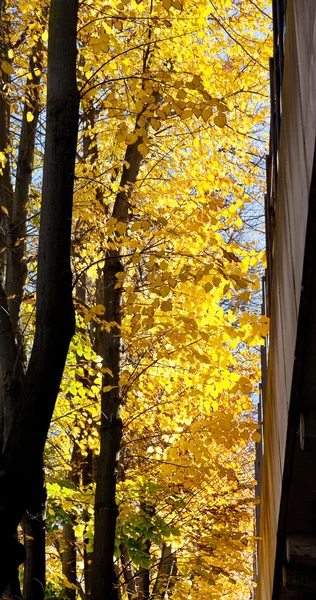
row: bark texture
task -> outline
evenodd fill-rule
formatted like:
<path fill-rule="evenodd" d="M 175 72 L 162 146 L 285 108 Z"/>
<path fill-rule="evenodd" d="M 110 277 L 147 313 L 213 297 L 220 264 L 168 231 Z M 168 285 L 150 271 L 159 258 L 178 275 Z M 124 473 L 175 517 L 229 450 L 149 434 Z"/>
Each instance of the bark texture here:
<path fill-rule="evenodd" d="M 24 550 L 14 539 L 14 533 L 30 500 L 30 491 L 36 485 L 37 473 L 36 465 L 41 464 L 43 450 L 62 375 L 70 340 L 74 331 L 74 312 L 71 289 L 70 246 L 73 189 L 78 123 L 79 98 L 76 82 L 76 33 L 78 0 L 51 0 L 50 13 L 48 59 L 47 122 L 38 263 L 35 337 L 30 360 L 22 388 L 17 414 L 12 425 L 0 464 L 0 526 L 2 534 L 2 546 L 7 550 L 0 564 L 0 594 L 4 591 L 13 570 L 24 558 Z"/>

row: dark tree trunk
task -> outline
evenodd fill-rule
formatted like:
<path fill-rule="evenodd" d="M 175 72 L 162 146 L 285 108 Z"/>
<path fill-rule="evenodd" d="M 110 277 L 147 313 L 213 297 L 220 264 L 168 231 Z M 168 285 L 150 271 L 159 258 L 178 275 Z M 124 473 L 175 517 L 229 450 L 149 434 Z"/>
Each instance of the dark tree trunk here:
<path fill-rule="evenodd" d="M 21 588 L 20 586 L 19 569 L 17 566 L 14 573 L 11 577 L 10 581 L 2 597 L 2 600 L 13 599 L 22 598 Z M 17 542 L 17 534 L 15 538 Z"/>
<path fill-rule="evenodd" d="M 107 311 L 107 317 L 109 321 L 116 322 L 117 326 L 104 335 L 104 365 L 113 373 L 113 377 L 107 374 L 103 379 L 103 388 L 112 387 L 111 391 L 102 393 L 101 406 L 101 445 L 98 469 L 95 505 L 95 532 L 92 577 L 92 600 L 108 600 L 112 599 L 113 583 L 113 557 L 117 509 L 115 501 L 116 477 L 117 462 L 120 445 L 122 426 L 119 414 L 120 406 L 119 384 L 120 362 L 120 341 L 119 328 L 121 321 L 121 290 L 114 287 L 117 282 L 115 275 L 122 270 L 120 258 L 113 258 L 105 261 L 107 267 L 104 274 L 105 304 Z"/>
<path fill-rule="evenodd" d="M 101 400 L 101 441 L 95 500 L 95 532 L 92 574 L 92 600 L 114 600 L 117 596 L 117 590 L 114 585 L 116 577 L 114 571 L 113 558 L 117 515 L 118 511 L 115 499 L 118 463 L 122 432 L 122 424 L 120 416 L 121 404 L 121 398 L 119 386 L 121 357 L 121 321 L 122 287 L 116 287 L 117 281 L 116 275 L 124 270 L 121 258 L 121 248 L 107 250 L 105 260 L 103 272 L 103 295 L 107 321 L 117 323 L 112 326 L 110 331 L 104 331 L 99 342 L 102 348 L 103 365 L 113 374 L 105 373 L 103 377 Z M 143 142 L 140 137 L 134 144 L 127 146 L 121 178 L 119 191 L 115 200 L 112 215 L 118 222 L 127 223 L 131 206 L 129 201 L 140 170 L 143 157 L 137 147 Z M 150 52 L 150 44 L 144 49 L 143 74 L 147 71 Z M 146 110 L 147 106 L 136 116 L 135 131 L 138 127 L 138 121 Z M 151 40 L 151 25 L 149 25 L 148 39 Z M 117 236 L 110 240 L 110 249 Z M 148 124 L 142 124 L 147 130 Z"/>
<path fill-rule="evenodd" d="M 132 563 L 127 549 L 125 545 L 121 543 L 120 547 L 121 555 L 121 562 L 123 570 L 123 574 L 126 587 L 127 595 L 128 600 L 132 599 L 137 597 L 137 591 L 135 577 L 133 572 Z"/>
<path fill-rule="evenodd" d="M 62 574 L 66 577 L 68 582 L 73 585 L 76 585 L 76 571 L 77 567 L 76 556 L 76 539 L 73 522 L 69 520 L 63 527 L 63 543 L 64 549 L 62 555 Z M 65 588 L 65 596 L 70 600 L 75 600 L 76 596 L 76 590 L 73 588 Z"/>
<path fill-rule="evenodd" d="M 32 497 L 29 501 L 27 507 L 23 520 L 24 539 L 24 543 L 26 551 L 26 558 L 24 566 L 23 593 L 23 600 L 44 600 L 45 594 L 45 524 L 46 502 L 46 492 L 43 467 L 39 466 L 35 484 L 31 493 Z"/>
<path fill-rule="evenodd" d="M 0 151 L 5 153 L 10 142 L 9 138 L 10 106 L 7 97 L 6 90 L 6 86 L 10 78 L 10 76 L 2 72 L 0 83 Z M 11 208 L 12 196 L 12 185 L 10 175 L 10 162 L 7 160 L 2 170 L 2 174 L 0 177 L 0 204 L 8 210 Z M 7 55 L 7 48 L 5 42 L 5 33 L 8 33 L 8 24 L 7 19 L 5 22 L 5 0 L 0 0 L 0 52 L 1 56 L 8 60 Z M 2 210 L 0 215 L 1 233 L 1 238 L 4 234 L 5 230 L 4 223 L 6 222 L 6 218 Z M 0 256 L 1 260 L 4 259 Z"/>
<path fill-rule="evenodd" d="M 139 573 L 138 580 L 138 592 L 139 600 L 148 600 L 150 593 L 150 572 L 149 568 L 142 568 Z M 150 558 L 150 550 L 151 544 L 150 540 L 146 540 L 145 545 L 146 543 L 146 549 L 145 554 L 148 559 Z"/>
<path fill-rule="evenodd" d="M 36 484 L 37 471 L 34 465 L 40 464 L 44 446 L 62 375 L 70 341 L 74 331 L 74 313 L 71 288 L 70 247 L 74 173 L 78 127 L 78 116 L 79 98 L 76 82 L 76 33 L 78 0 L 51 0 L 50 13 L 48 59 L 47 121 L 43 182 L 37 282 L 36 323 L 34 342 L 30 360 L 21 394 L 21 400 L 0 463 L 0 515 L 1 545 L 5 551 L 0 564 L 0 594 L 4 590 L 16 565 L 23 561 L 23 548 L 14 541 L 14 533 L 30 501 L 30 491 Z"/>
<path fill-rule="evenodd" d="M 70 513 L 68 522 L 63 525 L 63 542 L 62 565 L 62 572 L 70 584 L 75 585 L 77 584 L 77 558 L 76 537 L 74 527 L 75 519 L 75 515 L 71 514 Z M 70 481 L 76 486 L 79 486 L 80 478 L 80 463 L 82 459 L 79 447 L 75 442 L 71 459 L 71 471 L 69 477 Z M 67 588 L 64 593 L 69 600 L 75 600 L 76 596 L 76 589 L 72 588 Z"/>
<path fill-rule="evenodd" d="M 161 557 L 158 569 L 158 574 L 153 588 L 152 595 L 152 600 L 164 600 L 166 592 L 173 587 L 177 571 L 176 553 L 172 551 L 171 545 L 163 544 L 162 550 Z"/>
<path fill-rule="evenodd" d="M 8 303 L 5 285 L 5 262 L 6 237 L 8 225 L 8 217 L 4 211 L 11 211 L 13 194 L 11 178 L 9 157 L 6 156 L 7 160 L 0 170 L 0 219 L 0 449 L 2 453 L 5 435 L 5 412 L 11 392 L 14 396 L 14 402 L 20 398 L 20 382 L 18 376 L 16 384 L 13 382 L 16 371 L 13 367 L 16 363 L 17 351 L 13 334 L 12 325 L 8 310 Z M 0 81 L 0 152 L 6 154 L 9 141 L 10 107 L 6 93 L 6 86 L 10 76 L 3 72 Z M 4 36 L 8 34 L 8 22 L 5 18 L 5 0 L 0 0 L 0 55 L 7 60 L 7 49 Z"/>
<path fill-rule="evenodd" d="M 39 113 L 39 88 L 41 79 L 42 55 L 42 42 L 41 37 L 34 49 L 34 54 L 30 57 L 29 69 L 33 79 L 27 81 L 26 92 L 26 100 L 24 105 L 22 126 L 21 130 L 17 164 L 17 169 L 11 214 L 9 216 L 8 241 L 6 277 L 6 291 L 9 298 L 8 302 L 12 324 L 16 337 L 20 341 L 21 337 L 18 330 L 18 322 L 23 291 L 27 270 L 25 258 L 27 205 L 32 174 L 36 131 Z M 27 112 L 32 112 L 33 118 L 30 123 L 27 119 Z M 36 62 L 33 60 L 36 55 Z"/>
<path fill-rule="evenodd" d="M 150 595 L 150 568 L 143 568 L 139 571 L 138 578 L 138 592 L 139 600 L 148 600 Z M 146 518 L 151 518 L 155 515 L 155 508 L 144 500 L 141 504 L 142 513 L 146 514 Z M 148 538 L 145 542 L 146 549 L 145 554 L 147 560 L 150 561 L 150 556 L 151 542 Z"/>
<path fill-rule="evenodd" d="M 90 600 L 91 596 L 91 586 L 92 570 L 93 552 L 87 552 L 87 544 L 89 543 L 89 539 L 85 536 L 84 543 L 84 571 L 85 593 L 85 599 Z M 88 455 L 83 459 L 82 464 L 82 484 L 84 489 L 91 485 L 93 481 L 93 452 L 90 450 L 88 450 Z M 84 515 L 84 519 L 87 523 L 89 519 L 89 514 L 87 510 Z"/>
<path fill-rule="evenodd" d="M 39 112 L 39 88 L 41 77 L 40 71 L 42 60 L 43 41 L 40 37 L 29 60 L 32 79 L 27 81 L 26 93 L 18 154 L 15 188 L 8 218 L 6 258 L 6 291 L 12 328 L 16 343 L 15 358 L 11 356 L 12 364 L 11 373 L 7 371 L 11 384 L 9 389 L 2 390 L 3 424 L 2 429 L 4 446 L 7 440 L 19 404 L 22 381 L 24 380 L 24 364 L 25 360 L 23 340 L 18 323 L 26 273 L 25 246 L 27 207 L 33 164 L 35 141 L 35 135 Z M 43 469 L 39 467 L 38 472 L 39 479 L 34 489 L 38 491 L 38 498 L 33 494 L 32 505 L 29 505 L 23 519 L 23 524 L 25 535 L 26 562 L 24 572 L 24 600 L 34 599 L 40 599 L 44 597 L 45 574 L 45 492 L 43 476 Z M 17 597 L 21 596 L 18 574 L 10 583 L 6 595 L 10 594 Z M 32 111 L 33 121 L 29 122 L 26 117 L 28 111 Z M 44 12 L 46 17 L 47 11 L 45 7 Z M 33 56 L 36 55 L 36 63 Z"/>
<path fill-rule="evenodd" d="M 92 600 L 109 600 L 114 597 L 114 576 L 113 559 L 117 511 L 115 499 L 118 459 L 122 433 L 122 423 L 120 418 L 121 400 L 119 386 L 121 355 L 121 338 L 120 334 L 122 289 L 116 286 L 117 282 L 116 274 L 123 271 L 123 266 L 119 250 L 107 250 L 103 274 L 104 300 L 107 321 L 116 323 L 109 332 L 103 332 L 102 348 L 104 366 L 113 374 L 105 373 L 103 377 L 101 401 L 101 443 L 97 479 L 95 503 L 95 532 L 92 574 Z M 136 181 L 140 168 L 142 157 L 137 148 L 139 141 L 127 148 L 120 186 L 121 191 L 117 195 L 113 210 L 113 217 L 125 224 L 128 220 L 129 200 L 132 188 Z"/>

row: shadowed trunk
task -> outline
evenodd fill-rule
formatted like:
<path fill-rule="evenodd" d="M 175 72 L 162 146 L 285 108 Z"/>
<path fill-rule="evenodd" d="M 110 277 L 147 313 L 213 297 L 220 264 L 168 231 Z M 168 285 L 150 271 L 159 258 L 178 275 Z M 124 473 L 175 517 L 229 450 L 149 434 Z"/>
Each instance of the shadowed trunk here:
<path fill-rule="evenodd" d="M 77 581 L 77 562 L 76 537 L 74 529 L 75 515 L 70 514 L 68 522 L 63 525 L 63 542 L 62 565 L 62 572 L 70 584 L 76 585 Z M 71 460 L 71 471 L 69 475 L 69 480 L 78 488 L 80 481 L 80 469 L 81 455 L 79 447 L 75 442 L 74 445 Z M 66 597 L 70 600 L 75 600 L 76 596 L 76 589 L 66 588 L 65 593 Z"/>
<path fill-rule="evenodd" d="M 145 568 L 141 566 L 138 575 L 138 592 L 139 600 L 148 600 L 150 596 L 150 571 L 149 567 Z M 145 514 L 146 520 L 151 519 L 155 513 L 155 508 L 144 500 L 141 504 L 141 512 Z M 148 538 L 145 542 L 146 551 L 145 549 L 145 557 L 150 565 L 150 554 L 151 542 Z"/>
<path fill-rule="evenodd" d="M 103 302 L 106 309 L 106 321 L 114 323 L 109 331 L 104 331 L 102 337 L 102 347 L 103 364 L 111 373 L 105 373 L 103 377 L 101 401 L 101 444 L 97 480 L 95 503 L 95 530 L 94 551 L 92 573 L 92 594 L 93 600 L 110 600 L 113 596 L 113 581 L 114 577 L 113 558 L 117 512 L 115 497 L 118 459 L 122 433 L 122 423 L 120 418 L 121 400 L 119 384 L 121 357 L 121 337 L 120 333 L 121 319 L 122 287 L 117 287 L 117 274 L 122 273 L 124 268 L 120 256 L 120 249 L 109 249 L 106 254 L 106 258 L 103 271 L 103 283 L 104 291 Z M 129 201 L 130 195 L 137 178 L 142 160 L 142 156 L 138 150 L 140 140 L 127 147 L 122 175 L 120 183 L 120 191 L 117 195 L 114 205 L 112 216 L 122 223 L 127 223 L 128 219 Z"/>
<path fill-rule="evenodd" d="M 15 399 L 19 399 L 21 381 L 14 368 L 17 355 L 17 350 L 14 339 L 11 321 L 9 317 L 7 296 L 5 288 L 5 277 L 6 255 L 5 251 L 7 244 L 6 237 L 8 226 L 8 219 L 7 214 L 12 208 L 12 200 L 13 194 L 11 178 L 9 157 L 7 151 L 10 141 L 9 137 L 10 107 L 7 96 L 6 86 L 10 76 L 3 72 L 0 81 L 0 152 L 4 154 L 6 158 L 5 164 L 0 166 L 0 448 L 2 452 L 4 441 L 5 411 L 10 395 L 10 387 Z M 8 19 L 5 21 L 5 0 L 0 0 L 0 55 L 7 59 L 7 48 L 5 42 L 5 34 L 8 34 Z M 13 382 L 14 377 L 14 371 L 17 376 L 16 386 Z"/>
<path fill-rule="evenodd" d="M 39 111 L 39 86 L 41 78 L 40 68 L 42 61 L 42 42 L 41 37 L 30 58 L 29 69 L 33 79 L 27 81 L 19 148 L 14 192 L 8 222 L 6 260 L 6 290 L 13 333 L 18 346 L 15 360 L 12 364 L 13 375 L 18 373 L 19 383 L 16 394 L 5 394 L 3 401 L 3 427 L 4 445 L 6 442 L 19 405 L 21 384 L 24 379 L 24 364 L 25 358 L 23 341 L 18 323 L 26 274 L 25 251 L 25 244 L 27 209 L 33 164 L 35 141 L 35 135 Z M 23 590 L 24 600 L 40 600 L 44 598 L 45 576 L 45 512 L 46 496 L 42 466 L 38 470 L 38 479 L 32 491 L 32 499 L 28 506 L 23 519 L 24 539 L 24 545 L 26 552 L 26 558 Z M 10 587 L 14 589 L 14 595 L 17 596 L 18 583 L 10 582 Z M 27 114 L 30 110 L 33 116 L 33 122 L 27 121 Z M 33 60 L 36 54 L 37 61 Z"/>
<path fill-rule="evenodd" d="M 35 47 L 29 62 L 29 69 L 32 79 L 27 81 L 25 94 L 26 98 L 24 105 L 23 116 L 19 145 L 16 176 L 12 210 L 9 216 L 8 243 L 6 277 L 6 288 L 11 319 L 16 338 L 20 341 L 21 336 L 18 330 L 18 322 L 23 291 L 27 270 L 25 259 L 27 206 L 33 166 L 35 142 L 35 137 L 39 113 L 39 88 L 41 80 L 42 54 L 42 42 L 41 37 Z M 29 122 L 26 117 L 28 112 L 32 112 L 33 120 Z"/>
<path fill-rule="evenodd" d="M 46 500 L 46 490 L 45 486 L 43 466 L 40 464 L 37 474 L 36 481 L 31 492 L 33 498 L 29 500 L 23 521 L 24 539 L 24 543 L 26 551 L 26 558 L 24 566 L 23 591 L 23 600 L 43 600 L 45 596 L 45 526 Z"/>
<path fill-rule="evenodd" d="M 76 83 L 76 33 L 78 0 L 52 0 L 50 10 L 48 62 L 47 120 L 38 262 L 35 336 L 31 356 L 22 390 L 17 415 L 14 420 L 0 464 L 0 524 L 3 546 L 6 552 L 0 564 L 0 593 L 4 590 L 16 565 L 23 561 L 24 549 L 13 540 L 14 533 L 30 501 L 30 491 L 36 484 L 38 474 L 33 464 L 41 464 L 43 450 L 63 371 L 70 340 L 74 331 L 74 313 L 71 288 L 70 247 L 74 171 L 77 139 L 79 98 Z"/>
<path fill-rule="evenodd" d="M 137 597 L 137 591 L 134 573 L 133 574 L 132 562 L 129 555 L 128 551 L 125 545 L 123 543 L 120 545 L 121 557 L 121 562 L 123 570 L 124 581 L 126 586 L 127 596 L 128 599 L 132 599 L 133 597 Z"/>
<path fill-rule="evenodd" d="M 85 592 L 85 596 L 86 600 L 90 600 L 91 596 L 91 582 L 92 570 L 93 552 L 87 552 L 87 544 L 89 543 L 89 539 L 85 536 L 84 543 L 84 572 Z M 85 489 L 92 484 L 93 480 L 93 452 L 90 450 L 88 450 L 88 455 L 82 459 L 82 481 L 83 489 Z M 85 511 L 84 516 L 85 523 L 90 519 L 88 511 Z"/>
<path fill-rule="evenodd" d="M 6 86 L 10 78 L 10 76 L 3 71 L 0 80 L 0 152 L 2 152 L 6 155 L 10 141 L 9 137 L 10 107 L 8 100 Z M 12 185 L 10 175 L 10 163 L 7 159 L 2 169 L 2 173 L 0 177 L 0 204 L 6 208 L 9 211 L 11 207 L 12 197 Z M 8 33 L 8 18 L 5 22 L 5 8 L 6 4 L 5 0 L 0 0 L 0 50 L 1 56 L 5 58 L 6 61 L 10 62 L 7 56 L 7 48 L 5 42 L 5 33 Z M 1 245 L 3 248 L 4 236 L 4 223 L 6 220 L 5 213 L 0 210 L 1 239 Z"/>
<path fill-rule="evenodd" d="M 153 588 L 152 595 L 152 600 L 164 600 L 166 592 L 172 588 L 174 584 L 174 579 L 176 575 L 177 571 L 176 557 L 176 553 L 172 551 L 171 545 L 163 544 L 161 557 L 158 569 L 158 574 Z"/>
<path fill-rule="evenodd" d="M 138 577 L 138 594 L 139 600 L 148 600 L 150 593 L 150 572 L 149 568 L 141 568 Z M 150 540 L 146 540 L 145 544 L 146 548 L 145 555 L 147 559 L 150 559 L 150 550 L 151 544 Z"/>

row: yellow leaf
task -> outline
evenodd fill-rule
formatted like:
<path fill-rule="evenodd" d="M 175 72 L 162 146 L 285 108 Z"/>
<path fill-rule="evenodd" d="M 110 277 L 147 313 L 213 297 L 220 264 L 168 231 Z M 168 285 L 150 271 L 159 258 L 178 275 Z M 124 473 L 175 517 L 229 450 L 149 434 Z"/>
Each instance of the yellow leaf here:
<path fill-rule="evenodd" d="M 171 6 L 171 0 L 162 0 L 163 7 L 167 10 L 169 10 Z"/>
<path fill-rule="evenodd" d="M 103 387 L 103 390 L 101 390 L 105 393 L 110 391 L 116 387 L 118 386 L 112 386 L 108 385 L 108 386 Z"/>
<path fill-rule="evenodd" d="M 170 290 L 170 288 L 165 284 L 163 285 L 162 285 L 159 291 L 161 296 L 165 297 L 169 294 Z"/>
<path fill-rule="evenodd" d="M 117 19 L 116 19 L 114 23 L 114 25 L 119 32 L 121 32 L 123 29 L 123 24 L 121 20 Z"/>
<path fill-rule="evenodd" d="M 212 115 L 213 113 L 213 111 L 211 107 L 206 107 L 202 112 L 202 117 L 205 122 L 207 122 Z"/>
<path fill-rule="evenodd" d="M 14 74 L 14 70 L 12 66 L 9 62 L 5 61 L 2 61 L 1 63 L 1 67 L 4 72 L 4 73 L 9 74 Z"/>
<path fill-rule="evenodd" d="M 34 118 L 33 114 L 29 111 L 28 110 L 26 117 L 28 122 L 32 122 L 34 119 Z"/>
<path fill-rule="evenodd" d="M 241 301 L 248 302 L 248 301 L 250 297 L 250 292 L 244 291 L 246 292 L 244 292 L 240 295 L 240 299 Z"/>
<path fill-rule="evenodd" d="M 152 126 L 154 130 L 155 128 L 155 131 L 158 131 L 160 127 L 160 123 L 159 120 L 152 118 L 150 121 L 151 126 Z"/>
<path fill-rule="evenodd" d="M 153 327 L 154 323 L 154 319 L 150 317 L 149 317 L 143 321 L 143 326 L 147 329 L 149 329 Z"/>
<path fill-rule="evenodd" d="M 7 208 L 4 206 L 2 205 L 0 206 L 2 211 L 3 212 L 7 215 L 9 214 Z"/>
<path fill-rule="evenodd" d="M 193 115 L 193 110 L 192 108 L 188 108 L 184 110 L 181 115 L 181 120 L 185 120 Z"/>
<path fill-rule="evenodd" d="M 105 307 L 101 304 L 97 304 L 92 310 L 94 314 L 99 315 L 104 315 L 105 313 Z"/>
<path fill-rule="evenodd" d="M 135 143 L 138 139 L 138 135 L 135 133 L 129 133 L 125 139 L 125 143 L 128 145 L 131 145 Z"/>
<path fill-rule="evenodd" d="M 161 303 L 160 307 L 162 311 L 167 312 L 172 310 L 172 302 L 169 300 L 161 302 Z"/>
<path fill-rule="evenodd" d="M 146 231 L 150 229 L 150 222 L 146 221 L 142 221 L 140 222 L 141 224 L 141 228 Z"/>
<path fill-rule="evenodd" d="M 256 442 L 260 442 L 261 440 L 261 434 L 257 432 L 254 432 L 252 435 L 252 441 Z"/>
<path fill-rule="evenodd" d="M 42 34 L 42 36 L 41 36 L 43 41 L 46 42 L 47 42 L 48 38 L 48 31 L 44 31 Z"/>
<path fill-rule="evenodd" d="M 149 152 L 149 147 L 144 143 L 142 143 L 138 145 L 137 148 L 141 155 L 146 156 Z"/>
<path fill-rule="evenodd" d="M 177 94 L 177 97 L 180 99 L 184 100 L 186 98 L 187 94 L 185 90 L 184 89 L 180 89 Z"/>
<path fill-rule="evenodd" d="M 116 230 L 122 235 L 126 232 L 127 226 L 127 224 L 119 221 L 120 222 L 116 223 Z"/>
<path fill-rule="evenodd" d="M 142 258 L 140 254 L 139 253 L 135 253 L 133 257 L 132 258 L 132 263 L 135 264 L 139 264 L 137 263 L 141 262 L 141 258 Z"/>
<path fill-rule="evenodd" d="M 141 101 L 137 100 L 135 103 L 135 111 L 137 112 L 141 112 L 144 107 L 144 105 Z"/>
<path fill-rule="evenodd" d="M 226 125 L 227 121 L 226 115 L 224 113 L 220 113 L 214 117 L 214 122 L 217 126 L 222 128 Z"/>
<path fill-rule="evenodd" d="M 62 574 L 63 582 L 66 588 L 71 589 L 77 590 L 77 586 L 69 582 L 66 576 Z"/>
<path fill-rule="evenodd" d="M 217 105 L 218 111 L 222 113 L 222 112 L 229 111 L 229 110 L 228 106 L 224 103 L 223 102 L 219 102 Z"/>

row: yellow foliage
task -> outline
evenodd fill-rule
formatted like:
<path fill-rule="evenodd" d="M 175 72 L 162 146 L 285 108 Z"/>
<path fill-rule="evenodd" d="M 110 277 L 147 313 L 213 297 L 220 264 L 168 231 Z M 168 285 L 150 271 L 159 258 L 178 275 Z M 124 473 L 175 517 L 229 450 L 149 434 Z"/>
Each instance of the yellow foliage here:
<path fill-rule="evenodd" d="M 83 554 L 86 531 L 92 529 L 94 481 L 87 485 L 71 482 L 75 446 L 78 471 L 99 451 L 100 397 L 119 388 L 122 402 L 121 417 L 124 424 L 117 494 L 119 509 L 117 539 L 128 545 L 134 570 L 148 560 L 141 541 L 151 539 L 149 568 L 154 582 L 163 546 L 169 542 L 176 556 L 178 573 L 173 585 L 173 599 L 244 600 L 252 587 L 253 519 L 254 512 L 253 447 L 261 435 L 252 428 L 253 396 L 260 380 L 258 349 L 268 331 L 268 320 L 258 315 L 251 302 L 260 288 L 258 269 L 263 258 L 246 224 L 250 203 L 262 193 L 261 172 L 257 160 L 264 148 L 268 94 L 267 80 L 270 38 L 267 1 L 200 0 L 198 4 L 185 0 L 126 0 L 109 4 L 97 0 L 80 3 L 77 74 L 82 116 L 78 144 L 74 206 L 72 267 L 75 275 L 74 300 L 77 312 L 76 328 L 47 445 L 47 476 L 49 487 L 48 579 L 57 586 L 71 586 L 61 575 L 60 560 L 56 552 L 65 515 L 74 517 L 78 547 Z M 28 68 L 29 52 L 35 53 L 38 41 L 46 42 L 49 34 L 33 2 L 7 0 L 8 7 L 15 10 L 17 25 L 6 42 L 19 50 L 0 63 L 5 75 L 19 74 L 8 83 L 8 96 L 17 119 L 12 125 L 16 137 L 27 80 L 33 85 Z M 110 251 L 120 259 L 121 269 L 116 275 L 115 289 L 121 291 L 120 321 L 109 320 L 101 271 Z M 101 356 L 105 337 L 112 331 L 121 347 L 120 374 L 113 373 Z M 23 303 L 23 323 L 32 337 L 34 300 L 31 292 Z M 134 151 L 140 166 L 135 181 L 122 181 L 123 167 L 128 168 Z M 38 174 L 33 182 L 30 205 L 32 215 L 39 211 Z M 125 220 L 113 210 L 118 196 L 127 197 L 128 215 Z M 38 71 L 44 72 L 39 97 L 43 106 L 45 94 L 45 65 L 36 60 Z M 0 153 L 1 168 L 17 146 L 15 140 L 13 148 Z M 42 146 L 38 143 L 34 167 L 42 166 Z M 123 569 L 119 545 L 115 546 L 120 573 Z M 121 578 L 122 600 L 128 596 Z M 33 121 L 32 111 L 26 112 L 26 121 Z M 32 252 L 36 254 L 36 242 L 30 241 Z"/>

